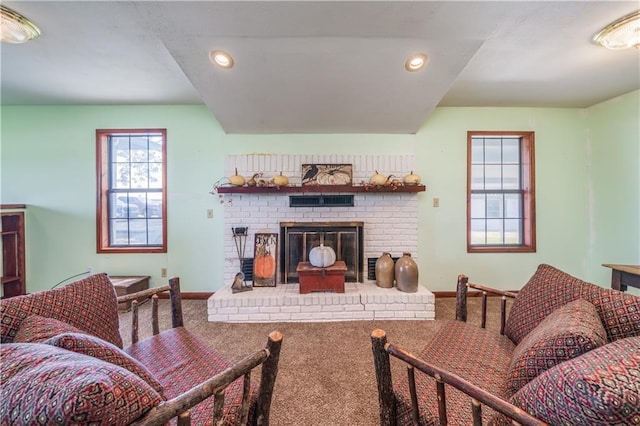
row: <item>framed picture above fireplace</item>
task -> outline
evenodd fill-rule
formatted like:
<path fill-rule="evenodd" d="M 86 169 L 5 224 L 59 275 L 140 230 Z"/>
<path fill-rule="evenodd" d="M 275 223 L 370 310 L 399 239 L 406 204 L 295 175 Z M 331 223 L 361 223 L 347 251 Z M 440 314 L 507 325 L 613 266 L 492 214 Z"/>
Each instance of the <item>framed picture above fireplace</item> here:
<path fill-rule="evenodd" d="M 353 165 L 351 164 L 302 164 L 302 177 L 301 181 L 302 185 L 352 185 Z"/>
<path fill-rule="evenodd" d="M 255 233 L 253 277 L 253 285 L 256 287 L 272 287 L 276 286 L 276 282 L 278 239 L 278 233 Z"/>

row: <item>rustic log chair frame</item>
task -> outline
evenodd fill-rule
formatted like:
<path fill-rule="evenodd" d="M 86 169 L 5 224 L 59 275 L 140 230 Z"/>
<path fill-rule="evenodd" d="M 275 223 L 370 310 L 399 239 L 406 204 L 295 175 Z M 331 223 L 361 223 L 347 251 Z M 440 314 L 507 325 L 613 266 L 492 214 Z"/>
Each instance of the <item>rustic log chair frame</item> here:
<path fill-rule="evenodd" d="M 248 420 L 250 382 L 251 370 L 262 363 L 261 379 L 258 392 L 256 412 L 256 425 L 268 426 L 272 396 L 278 369 L 279 355 L 282 342 L 282 333 L 275 331 L 269 334 L 266 347 L 244 358 L 230 367 L 172 399 L 162 402 L 151 410 L 143 418 L 131 424 L 137 426 L 149 426 L 163 424 L 176 416 L 178 426 L 187 426 L 191 424 L 188 410 L 214 394 L 214 411 L 212 415 L 214 425 L 218 425 L 223 416 L 225 388 L 237 379 L 243 376 L 243 391 L 241 407 L 240 425 L 246 425 Z M 118 303 L 131 301 L 132 318 L 131 337 L 132 344 L 138 343 L 138 330 L 139 304 L 151 298 L 151 315 L 153 336 L 159 334 L 158 307 L 159 294 L 169 291 L 172 323 L 173 328 L 184 326 L 179 277 L 171 277 L 167 286 L 150 289 L 118 297 Z"/>
<path fill-rule="evenodd" d="M 427 374 L 436 380 L 436 395 L 438 403 L 438 424 L 442 426 L 447 425 L 447 410 L 445 384 L 452 386 L 469 396 L 474 426 L 482 426 L 482 404 L 487 406 L 503 414 L 513 420 L 515 424 L 530 426 L 548 424 L 530 415 L 519 408 L 471 383 L 456 374 L 426 362 L 400 347 L 387 342 L 386 334 L 383 330 L 377 329 L 371 333 L 372 347 L 378 388 L 380 419 L 381 426 L 392 426 L 396 424 L 396 411 L 391 372 L 390 355 L 407 363 L 407 370 L 412 409 L 412 418 L 415 425 L 419 425 L 419 416 L 418 401 L 415 384 L 415 369 Z M 516 293 L 508 291 L 499 290 L 468 282 L 468 277 L 460 274 L 457 281 L 456 296 L 456 320 L 467 322 L 467 304 L 468 288 L 480 290 L 482 294 L 482 314 L 481 327 L 485 328 L 486 322 L 487 298 L 489 294 L 501 296 L 501 320 L 500 335 L 504 334 L 506 315 L 506 298 L 515 298 Z"/>

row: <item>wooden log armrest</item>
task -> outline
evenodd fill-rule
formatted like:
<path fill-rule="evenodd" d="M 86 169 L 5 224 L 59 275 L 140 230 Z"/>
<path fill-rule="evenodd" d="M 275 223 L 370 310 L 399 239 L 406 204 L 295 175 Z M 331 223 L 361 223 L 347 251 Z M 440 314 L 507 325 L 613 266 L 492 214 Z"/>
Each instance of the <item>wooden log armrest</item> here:
<path fill-rule="evenodd" d="M 137 426 L 152 426 L 164 423 L 177 416 L 179 426 L 190 425 L 189 410 L 209 397 L 214 396 L 214 410 L 212 414 L 213 424 L 218 424 L 222 421 L 224 404 L 225 388 L 239 378 L 243 377 L 243 391 L 241 407 L 240 425 L 247 425 L 249 410 L 249 399 L 251 370 L 262 364 L 261 380 L 259 387 L 256 407 L 255 424 L 264 426 L 268 426 L 272 396 L 278 369 L 279 356 L 283 337 L 280 332 L 276 331 L 269 334 L 266 347 L 250 355 L 200 384 L 196 385 L 179 395 L 156 406 L 142 418 L 131 424 Z"/>
<path fill-rule="evenodd" d="M 268 426 L 272 396 L 278 369 L 279 355 L 283 337 L 280 332 L 276 331 L 269 334 L 266 347 L 249 355 L 209 378 L 168 400 L 162 402 L 133 424 L 138 426 L 164 424 L 176 416 L 178 426 L 190 425 L 190 410 L 209 397 L 214 397 L 214 406 L 212 416 L 213 424 L 218 424 L 223 421 L 224 409 L 225 388 L 241 377 L 243 378 L 242 398 L 239 425 L 246 425 L 249 418 L 251 385 L 251 370 L 262 364 L 260 383 L 258 389 L 254 424 Z M 180 281 L 178 277 L 172 277 L 169 281 L 169 285 L 145 290 L 118 297 L 118 303 L 131 301 L 132 319 L 131 342 L 134 346 L 138 341 L 138 305 L 151 298 L 151 315 L 153 336 L 160 334 L 158 316 L 158 295 L 169 291 L 172 326 L 173 331 L 184 330 L 184 325 L 180 289 Z M 181 331 L 190 335 L 189 331 Z"/>
<path fill-rule="evenodd" d="M 479 284 L 471 283 L 466 275 L 458 275 L 456 290 L 456 315 L 455 319 L 463 322 L 467 322 L 467 301 L 469 288 L 480 291 L 482 296 L 482 305 L 481 312 L 482 318 L 480 327 L 485 328 L 487 315 L 487 299 L 488 295 L 501 296 L 501 321 L 500 334 L 504 334 L 504 330 L 506 321 L 506 303 L 507 299 L 513 299 L 517 296 L 516 292 L 497 289 L 489 287 Z"/>
<path fill-rule="evenodd" d="M 151 299 L 152 306 L 151 311 L 152 330 L 154 335 L 159 334 L 158 307 L 158 295 L 169 291 L 172 327 L 180 327 L 184 325 L 181 300 L 180 283 L 179 277 L 173 277 L 169 279 L 169 285 L 155 288 L 148 289 L 122 296 L 117 297 L 118 303 L 127 302 L 131 302 L 132 317 L 131 336 L 131 344 L 138 342 L 139 305 L 149 299 Z"/>
<path fill-rule="evenodd" d="M 437 422 L 434 418 L 434 424 L 447 425 L 447 403 L 445 385 L 453 387 L 469 396 L 469 405 L 474 425 L 482 425 L 482 405 L 487 406 L 511 419 L 521 425 L 540 426 L 547 424 L 505 400 L 484 390 L 454 373 L 427 362 L 398 346 L 388 343 L 386 333 L 380 329 L 372 331 L 371 338 L 374 362 L 378 387 L 380 418 L 380 426 L 392 426 L 396 424 L 396 401 L 393 388 L 390 363 L 390 355 L 406 363 L 411 404 L 411 414 L 414 424 L 420 424 L 420 409 L 418 405 L 418 396 L 415 383 L 415 370 L 428 375 L 435 379 L 436 385 L 433 399 L 438 401 Z"/>

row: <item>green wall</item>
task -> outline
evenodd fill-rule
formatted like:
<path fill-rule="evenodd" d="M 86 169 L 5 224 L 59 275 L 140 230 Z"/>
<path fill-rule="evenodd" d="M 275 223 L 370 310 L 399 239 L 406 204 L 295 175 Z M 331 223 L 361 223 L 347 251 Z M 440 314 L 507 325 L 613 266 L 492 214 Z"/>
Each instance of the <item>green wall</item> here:
<path fill-rule="evenodd" d="M 588 191 L 588 202 L 589 238 L 587 248 L 587 269 L 589 276 L 597 280 L 607 280 L 610 275 L 609 271 L 601 267 L 601 263 L 640 264 L 640 90 L 594 106 L 586 111 L 587 126 L 585 132 L 589 173 Z M 638 289 L 629 289 L 636 294 L 640 294 Z"/>
<path fill-rule="evenodd" d="M 582 278 L 608 286 L 609 272 L 600 263 L 640 263 L 638 238 L 626 238 L 630 234 L 640 237 L 638 175 L 640 164 L 638 134 L 638 95 L 638 91 L 588 109 L 515 108 L 436 108 L 417 135 L 226 135 L 205 106 L 14 106 L 1 108 L 0 203 L 27 203 L 27 279 L 29 292 L 47 289 L 68 276 L 93 268 L 114 275 L 139 274 L 152 275 L 152 285 L 161 285 L 160 268 L 168 268 L 170 275 L 180 275 L 184 291 L 212 292 L 229 283 L 221 282 L 224 238 L 230 237 L 223 223 L 223 207 L 209 191 L 223 173 L 224 155 L 254 153 L 303 154 L 324 153 L 415 154 L 427 191 L 418 195 L 420 220 L 419 263 L 422 283 L 434 291 L 453 291 L 457 274 L 466 273 L 474 281 L 509 289 L 521 288 L 540 262 L 550 263 Z M 168 128 L 168 254 L 95 254 L 95 128 L 153 128 Z M 536 131 L 537 253 L 507 254 L 467 254 L 465 237 L 466 193 L 466 130 L 531 130 Z M 431 207 L 434 196 L 440 199 L 440 208 Z M 214 219 L 207 219 L 206 209 L 214 209 Z M 611 144 L 615 143 L 615 155 L 611 155 Z"/>
<path fill-rule="evenodd" d="M 472 281 L 508 289 L 519 289 L 532 274 L 539 263 L 550 263 L 568 272 L 584 276 L 583 268 L 587 238 L 586 199 L 585 185 L 586 179 L 586 157 L 581 129 L 583 120 L 579 109 L 487 108 L 438 108 L 419 132 L 423 140 L 418 150 L 418 156 L 423 164 L 429 189 L 427 197 L 440 197 L 440 208 L 430 207 L 429 200 L 422 205 L 420 260 L 428 263 L 421 269 L 429 275 L 429 282 L 440 282 L 439 290 L 452 289 L 457 273 L 467 274 Z M 467 130 L 508 130 L 535 131 L 536 205 L 537 253 L 471 254 L 466 253 L 466 149 Z"/>

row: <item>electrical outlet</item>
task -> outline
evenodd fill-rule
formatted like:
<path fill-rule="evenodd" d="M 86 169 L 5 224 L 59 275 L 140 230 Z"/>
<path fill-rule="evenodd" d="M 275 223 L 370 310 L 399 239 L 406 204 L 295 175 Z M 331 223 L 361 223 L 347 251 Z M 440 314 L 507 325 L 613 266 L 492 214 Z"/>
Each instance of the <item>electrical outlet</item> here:
<path fill-rule="evenodd" d="M 93 272 L 94 270 L 92 266 L 89 266 L 87 269 L 87 274 L 89 275 L 93 275 Z"/>
<path fill-rule="evenodd" d="M 433 207 L 439 207 L 439 198 L 433 198 Z"/>
<path fill-rule="evenodd" d="M 162 268 L 161 271 L 161 276 L 162 278 L 166 278 L 167 276 L 167 268 Z"/>
<path fill-rule="evenodd" d="M 208 219 L 212 219 L 214 214 L 213 213 L 213 209 L 208 209 L 207 212 L 207 217 Z"/>

